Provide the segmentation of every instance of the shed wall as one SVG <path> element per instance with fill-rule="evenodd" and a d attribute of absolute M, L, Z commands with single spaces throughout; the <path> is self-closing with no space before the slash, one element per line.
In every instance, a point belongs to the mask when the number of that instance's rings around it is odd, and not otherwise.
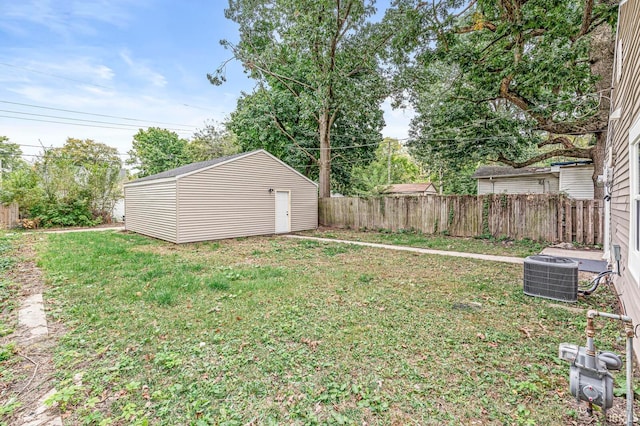
<path fill-rule="evenodd" d="M 630 210 L 629 205 L 629 131 L 634 122 L 640 117 L 640 41 L 640 19 L 640 0 L 629 0 L 620 6 L 618 44 L 616 53 L 617 59 L 622 65 L 620 70 L 614 68 L 614 81 L 612 95 L 613 110 L 620 109 L 621 114 L 619 119 L 610 121 L 609 132 L 610 142 L 608 146 L 612 153 L 613 163 L 613 180 L 611 190 L 611 216 L 610 223 L 611 243 L 621 247 L 620 277 L 614 276 L 614 280 L 627 314 L 633 318 L 635 324 L 640 323 L 640 283 L 635 280 L 628 269 L 628 254 Z M 640 353 L 640 339 L 634 339 L 635 354 Z"/>
<path fill-rule="evenodd" d="M 593 176 L 593 167 L 564 167 L 560 169 L 559 184 L 559 190 L 566 193 L 570 197 L 578 199 L 593 199 L 594 196 L 592 174 Z"/>
<path fill-rule="evenodd" d="M 503 193 L 510 194 L 524 194 L 529 193 L 533 194 L 554 193 L 558 193 L 558 178 L 552 175 L 545 175 L 541 176 L 527 176 L 505 177 L 497 177 L 491 179 L 482 178 L 478 179 L 478 195 L 482 195 L 494 193 L 499 194 Z M 544 185 L 539 183 L 544 178 Z"/>
<path fill-rule="evenodd" d="M 262 151 L 209 169 L 198 172 L 178 179 L 179 243 L 228 238 L 241 236 L 262 235 L 275 233 L 275 191 L 269 193 L 269 189 L 290 191 L 290 209 L 291 231 L 315 229 L 318 223 L 317 188 L 314 184 Z"/>
<path fill-rule="evenodd" d="M 155 182 L 151 181 L 142 185 L 125 186 L 125 229 L 142 234 L 176 243 L 177 241 L 176 218 L 176 188 L 175 181 Z"/>

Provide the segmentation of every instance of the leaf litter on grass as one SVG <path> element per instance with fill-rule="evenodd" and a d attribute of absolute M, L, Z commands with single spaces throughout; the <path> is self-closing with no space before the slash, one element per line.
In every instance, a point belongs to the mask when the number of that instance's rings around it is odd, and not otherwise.
<path fill-rule="evenodd" d="M 514 424 L 565 424 L 572 415 L 572 398 L 567 393 L 568 367 L 556 357 L 558 344 L 564 341 L 582 342 L 585 319 L 543 300 L 522 295 L 522 267 L 473 260 L 411 255 L 377 249 L 323 243 L 305 244 L 284 238 L 262 237 L 221 241 L 212 249 L 201 244 L 172 245 L 133 234 L 71 234 L 51 236 L 39 248 L 42 264 L 50 282 L 50 296 L 60 302 L 51 309 L 69 329 L 58 348 L 59 381 L 67 380 L 81 369 L 85 383 L 80 401 L 67 407 L 67 415 L 79 423 L 94 415 L 105 421 L 160 424 L 243 424 L 247 423 L 340 424 L 441 424 L 445 423 Z M 613 324 L 604 324 L 598 335 L 602 338 L 602 349 L 611 348 L 619 330 Z M 611 296 L 605 287 L 599 297 L 580 303 L 610 311 Z M 161 289 L 171 295 L 171 303 L 145 296 L 145 287 Z M 224 278 L 224 286 L 209 285 Z"/>

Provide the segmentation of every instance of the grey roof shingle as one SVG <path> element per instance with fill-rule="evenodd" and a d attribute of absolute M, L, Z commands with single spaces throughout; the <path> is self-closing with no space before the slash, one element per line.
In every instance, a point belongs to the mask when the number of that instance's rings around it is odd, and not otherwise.
<path fill-rule="evenodd" d="M 128 182 L 129 183 L 134 183 L 159 179 L 176 177 L 182 175 L 220 163 L 239 157 L 254 153 L 261 150 L 255 150 L 257 151 L 245 152 L 236 154 L 205 161 L 193 163 L 159 173 L 147 176 Z"/>
<path fill-rule="evenodd" d="M 472 176 L 472 178 L 482 178 L 502 176 L 513 176 L 530 175 L 551 173 L 551 169 L 548 167 L 538 167 L 516 168 L 505 166 L 480 166 Z"/>

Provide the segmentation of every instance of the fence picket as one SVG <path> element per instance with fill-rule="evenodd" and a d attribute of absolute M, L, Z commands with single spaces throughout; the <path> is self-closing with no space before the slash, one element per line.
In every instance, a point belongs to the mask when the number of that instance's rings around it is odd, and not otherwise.
<path fill-rule="evenodd" d="M 574 242 L 590 244 L 602 243 L 602 207 L 597 200 L 573 200 L 563 196 L 544 194 L 518 194 L 514 195 L 500 194 L 477 196 L 444 196 L 434 195 L 415 197 L 349 198 L 322 198 L 319 202 L 319 223 L 324 226 L 360 229 L 414 230 L 428 234 L 447 233 L 452 236 L 471 237 L 483 235 L 488 232 L 495 237 L 506 237 L 514 239 L 528 238 L 556 242 Z"/>

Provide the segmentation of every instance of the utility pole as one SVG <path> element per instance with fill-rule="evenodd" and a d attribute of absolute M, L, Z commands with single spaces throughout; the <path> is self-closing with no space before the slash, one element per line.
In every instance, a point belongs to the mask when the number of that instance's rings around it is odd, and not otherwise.
<path fill-rule="evenodd" d="M 390 185 L 391 179 L 391 138 L 389 138 L 388 141 L 388 176 L 387 185 Z"/>

